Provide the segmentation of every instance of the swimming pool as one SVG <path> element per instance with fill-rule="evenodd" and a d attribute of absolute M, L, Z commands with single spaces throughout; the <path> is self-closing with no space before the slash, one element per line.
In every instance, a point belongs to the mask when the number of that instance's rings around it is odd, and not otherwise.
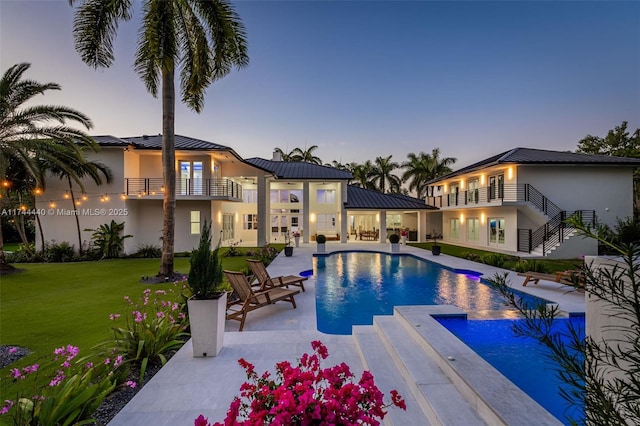
<path fill-rule="evenodd" d="M 533 339 L 515 336 L 511 328 L 514 321 L 522 321 L 517 319 L 469 320 L 461 318 L 452 318 L 436 317 L 436 320 L 444 326 L 506 377 L 529 395 L 553 415 L 566 423 L 566 414 L 576 421 L 584 416 L 582 407 L 568 407 L 565 401 L 559 394 L 559 389 L 562 384 L 557 377 L 553 366 L 547 357 L 548 349 Z M 557 319 L 554 326 L 565 330 L 570 323 L 583 333 L 580 337 L 584 338 L 585 322 L 584 316 L 576 316 L 571 318 Z"/>
<path fill-rule="evenodd" d="M 468 271 L 461 273 L 447 269 L 437 264 L 409 255 L 390 255 L 385 253 L 357 252 L 341 252 L 314 258 L 314 274 L 316 278 L 316 297 L 317 327 L 319 331 L 329 334 L 350 335 L 352 326 L 372 324 L 374 315 L 392 315 L 394 306 L 446 304 L 454 305 L 468 312 L 505 310 L 510 309 L 498 293 L 479 280 L 479 274 Z"/>

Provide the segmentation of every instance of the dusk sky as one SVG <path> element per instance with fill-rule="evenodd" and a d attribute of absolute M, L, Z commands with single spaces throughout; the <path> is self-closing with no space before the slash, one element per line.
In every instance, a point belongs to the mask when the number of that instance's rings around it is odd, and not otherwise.
<path fill-rule="evenodd" d="M 179 103 L 176 109 L 176 133 L 229 146 L 245 158 L 256 157 L 271 158 L 275 146 L 289 151 L 296 147 L 319 145 L 315 152 L 323 161 L 360 162 L 392 154 L 395 161 L 403 162 L 408 154 L 440 148 L 443 156 L 459 158 L 454 169 L 516 147 L 575 151 L 578 141 L 588 134 L 602 136 L 625 120 L 632 131 L 640 126 L 640 2 L 636 1 L 497 1 L 409 1 L 241 1 L 233 2 L 247 29 L 250 65 L 213 84 L 207 92 L 204 111 L 198 115 Z M 83 63 L 74 49 L 72 35 L 73 10 L 66 0 L 36 1 L 0 1 L 0 64 L 3 71 L 20 61 L 33 64 L 25 77 L 62 84 L 62 90 L 38 97 L 38 103 L 63 104 L 84 112 L 95 122 L 91 135 L 137 136 L 161 132 L 161 101 L 151 96 L 132 68 L 141 13 L 120 27 L 116 41 L 116 60 L 112 68 L 94 70 Z"/>

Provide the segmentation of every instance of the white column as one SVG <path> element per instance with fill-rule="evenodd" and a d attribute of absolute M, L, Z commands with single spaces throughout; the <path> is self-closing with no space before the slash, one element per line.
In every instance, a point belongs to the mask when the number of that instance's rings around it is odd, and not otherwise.
<path fill-rule="evenodd" d="M 340 182 L 341 191 L 340 208 L 339 210 L 340 214 L 340 229 L 341 243 L 346 243 L 348 235 L 348 219 L 347 212 L 344 206 L 347 201 L 347 182 Z"/>
<path fill-rule="evenodd" d="M 309 215 L 311 214 L 310 209 L 310 195 L 309 182 L 305 181 L 303 184 L 303 215 L 302 224 L 303 234 L 302 239 L 303 243 L 309 243 L 310 239 L 310 226 Z"/>
<path fill-rule="evenodd" d="M 268 234 L 267 232 L 270 221 L 269 212 L 267 204 L 267 200 L 269 199 L 269 186 L 267 183 L 265 175 L 259 175 L 257 179 L 257 198 L 258 196 L 257 205 L 258 224 L 257 237 L 257 247 L 263 247 L 268 240 Z"/>
<path fill-rule="evenodd" d="M 387 225 L 386 222 L 386 210 L 381 210 L 379 211 L 380 221 L 380 231 L 379 236 L 380 238 L 379 242 L 383 243 L 385 242 L 387 237 L 386 232 Z"/>

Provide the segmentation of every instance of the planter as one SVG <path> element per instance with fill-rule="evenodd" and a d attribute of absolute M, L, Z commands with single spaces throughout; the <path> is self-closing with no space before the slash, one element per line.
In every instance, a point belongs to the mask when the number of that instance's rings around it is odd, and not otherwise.
<path fill-rule="evenodd" d="M 289 246 L 286 246 L 284 249 L 285 256 L 287 257 L 291 257 L 293 253 L 293 247 Z"/>
<path fill-rule="evenodd" d="M 399 243 L 390 243 L 392 253 L 396 253 L 400 251 L 400 247 Z"/>
<path fill-rule="evenodd" d="M 217 356 L 222 348 L 224 336 L 225 324 L 227 294 L 223 293 L 221 297 L 217 299 L 205 300 L 198 300 L 190 299 L 187 301 L 191 333 L 191 339 L 193 347 L 193 356 L 198 357 Z"/>
<path fill-rule="evenodd" d="M 300 238 L 299 236 L 295 236 L 294 238 L 295 242 L 295 246 L 296 248 L 299 247 Z"/>
<path fill-rule="evenodd" d="M 317 243 L 317 252 L 320 253 L 325 253 L 325 243 Z"/>
<path fill-rule="evenodd" d="M 431 248 L 432 254 L 435 255 L 439 255 L 441 251 L 441 246 L 437 245 L 433 245 Z"/>

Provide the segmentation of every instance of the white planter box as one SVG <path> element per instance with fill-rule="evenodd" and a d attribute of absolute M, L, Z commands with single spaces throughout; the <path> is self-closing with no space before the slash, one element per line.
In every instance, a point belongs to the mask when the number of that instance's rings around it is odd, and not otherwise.
<path fill-rule="evenodd" d="M 222 348 L 223 344 L 226 315 L 226 305 L 227 295 L 225 292 L 219 299 L 209 300 L 193 300 L 191 299 L 187 301 L 191 333 L 191 338 L 193 349 L 193 357 L 200 357 L 217 356 Z"/>
<path fill-rule="evenodd" d="M 317 243 L 317 252 L 320 253 L 324 253 L 325 251 L 325 244 L 327 243 Z"/>

